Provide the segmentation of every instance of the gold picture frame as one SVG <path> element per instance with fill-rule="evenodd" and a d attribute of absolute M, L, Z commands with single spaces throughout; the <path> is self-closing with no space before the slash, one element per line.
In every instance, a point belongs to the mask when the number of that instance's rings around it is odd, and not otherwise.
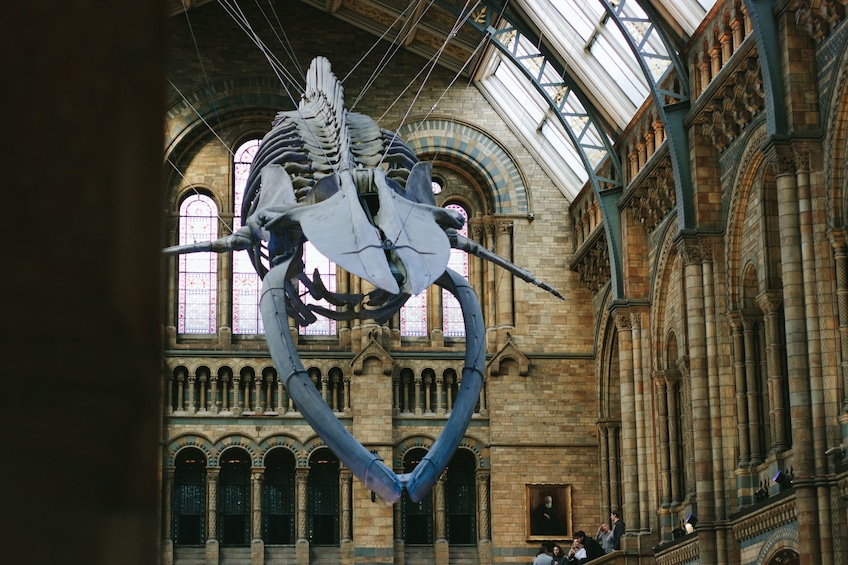
<path fill-rule="evenodd" d="M 526 484 L 525 489 L 526 510 L 525 515 L 525 529 L 528 541 L 569 540 L 572 535 L 572 487 L 568 484 Z M 546 507 L 546 497 L 550 497 L 550 507 Z"/>

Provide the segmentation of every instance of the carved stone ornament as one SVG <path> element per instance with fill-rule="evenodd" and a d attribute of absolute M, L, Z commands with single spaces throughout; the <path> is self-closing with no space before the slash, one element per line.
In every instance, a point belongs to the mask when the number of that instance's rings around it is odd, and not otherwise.
<path fill-rule="evenodd" d="M 431 163 L 419 162 L 413 151 L 393 132 L 381 129 L 370 117 L 345 110 L 342 85 L 331 71 L 329 60 L 318 56 L 309 67 L 305 92 L 297 110 L 278 113 L 270 131 L 263 138 L 247 179 L 241 215 L 243 227 L 231 235 L 213 241 L 165 249 L 166 255 L 195 252 L 247 250 L 264 284 L 260 304 L 269 350 L 286 390 L 307 421 L 327 445 L 368 488 L 390 503 L 398 500 L 405 487 L 413 501 L 421 500 L 440 476 L 465 433 L 482 388 L 486 339 L 481 310 L 475 293 L 466 280 L 446 266 L 451 249 L 459 249 L 492 262 L 561 298 L 558 292 L 529 273 L 456 232 L 465 222 L 461 213 L 438 207 L 432 192 Z M 460 387 L 452 411 L 437 442 L 412 473 L 398 475 L 361 444 L 344 427 L 321 396 L 301 362 L 288 325 L 288 316 L 304 327 L 314 322 L 318 314 L 334 320 L 370 319 L 382 324 L 391 318 L 409 298 L 435 283 L 456 296 L 465 320 L 466 352 Z M 365 295 L 329 292 L 317 273 L 311 278 L 304 273 L 303 246 L 308 239 L 323 255 L 350 273 L 374 284 L 375 290 Z M 326 300 L 337 309 L 302 302 L 298 289 L 302 283 L 315 298 Z"/>

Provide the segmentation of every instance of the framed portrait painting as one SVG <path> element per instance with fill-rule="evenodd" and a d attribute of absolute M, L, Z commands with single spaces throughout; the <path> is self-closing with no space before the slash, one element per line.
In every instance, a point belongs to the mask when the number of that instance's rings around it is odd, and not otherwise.
<path fill-rule="evenodd" d="M 525 493 L 526 509 L 525 516 L 527 540 L 561 540 L 570 539 L 572 534 L 571 485 L 561 484 L 527 484 Z"/>

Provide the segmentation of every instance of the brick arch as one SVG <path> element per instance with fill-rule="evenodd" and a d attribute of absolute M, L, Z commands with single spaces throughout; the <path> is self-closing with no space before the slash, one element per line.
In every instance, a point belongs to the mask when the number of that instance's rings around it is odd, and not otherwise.
<path fill-rule="evenodd" d="M 248 452 L 251 459 L 252 466 L 257 467 L 263 465 L 263 458 L 261 450 L 254 440 L 246 436 L 239 434 L 233 434 L 221 438 L 215 445 L 217 451 L 214 464 L 210 458 L 209 466 L 220 466 L 220 456 L 227 448 L 237 447 L 241 448 Z"/>
<path fill-rule="evenodd" d="M 797 555 L 799 546 L 797 526 L 787 524 L 773 531 L 766 540 L 761 547 L 755 563 L 768 563 L 776 554 L 785 549 L 792 549 Z"/>
<path fill-rule="evenodd" d="M 214 444 L 205 436 L 198 434 L 184 434 L 173 439 L 168 443 L 165 463 L 166 467 L 174 467 L 175 463 L 176 457 L 181 450 L 188 448 L 196 448 L 203 452 L 207 460 L 207 466 L 214 458 L 217 462 L 218 453 Z"/>
<path fill-rule="evenodd" d="M 411 450 L 421 448 L 429 450 L 435 442 L 435 438 L 428 435 L 417 434 L 408 436 L 396 444 L 394 450 L 394 462 L 395 468 L 402 468 L 404 456 Z M 457 450 L 464 450 L 469 452 L 474 458 L 477 470 L 490 468 L 490 459 L 487 445 L 480 440 L 469 436 L 464 436 L 458 444 Z"/>
<path fill-rule="evenodd" d="M 259 450 L 263 467 L 266 458 L 269 452 L 274 449 L 279 448 L 285 449 L 291 452 L 294 457 L 296 462 L 299 462 L 300 457 L 304 450 L 303 444 L 293 437 L 281 434 L 267 438 L 258 444 L 258 450 Z"/>
<path fill-rule="evenodd" d="M 177 212 L 184 199 L 197 194 L 210 198 L 214 203 L 220 215 L 223 204 L 220 200 L 220 198 L 211 187 L 203 183 L 192 183 L 182 178 L 179 187 L 172 191 L 169 197 L 171 201 L 168 208 Z"/>
<path fill-rule="evenodd" d="M 218 117 L 225 114 L 230 118 L 242 116 L 255 118 L 266 114 L 270 125 L 270 121 L 278 111 L 293 109 L 295 106 L 277 79 L 269 77 L 249 77 L 223 80 L 197 89 L 190 92 L 184 92 L 169 105 L 166 111 L 165 144 L 165 156 L 169 156 L 180 144 L 200 131 L 208 131 L 208 124 L 217 123 Z M 209 96 L 210 91 L 214 93 L 214 98 Z"/>
<path fill-rule="evenodd" d="M 835 77 L 832 81 L 833 87 L 829 105 L 829 122 L 826 126 L 824 153 L 824 174 L 827 196 L 826 200 L 827 220 L 828 227 L 844 227 L 846 223 L 846 207 L 845 203 L 847 187 L 846 169 L 848 169 L 848 85 L 848 50 L 843 50 L 839 60 L 836 64 Z"/>
<path fill-rule="evenodd" d="M 673 272 L 677 265 L 679 253 L 675 240 L 678 231 L 666 227 L 656 262 L 655 274 L 651 290 L 652 313 L 651 320 L 651 333 L 653 337 L 655 362 L 658 367 L 665 367 L 666 339 L 670 331 L 674 331 L 675 336 L 678 336 L 678 354 L 685 346 L 681 347 L 679 340 L 685 333 L 678 331 L 677 327 L 669 326 L 670 322 L 667 318 L 667 300 Z"/>
<path fill-rule="evenodd" d="M 420 158 L 430 155 L 438 155 L 456 159 L 470 167 L 485 183 L 492 196 L 494 207 L 492 213 L 500 215 L 528 215 L 532 209 L 523 174 L 516 160 L 506 148 L 490 135 L 465 123 L 447 119 L 434 118 L 405 124 L 398 130 L 399 134 Z"/>
<path fill-rule="evenodd" d="M 393 464 L 395 469 L 399 469 L 403 468 L 403 461 L 407 453 L 414 449 L 422 449 L 429 450 L 435 442 L 435 438 L 428 435 L 411 435 L 396 443 L 394 450 L 394 460 Z"/>
<path fill-rule="evenodd" d="M 728 307 L 732 309 L 739 309 L 739 286 L 741 282 L 742 265 L 741 260 L 744 223 L 747 207 L 751 192 L 758 178 L 761 167 L 765 161 L 765 157 L 760 148 L 765 140 L 767 133 L 766 123 L 762 122 L 748 137 L 745 148 L 739 162 L 749 164 L 738 171 L 733 181 L 734 188 L 728 208 L 725 243 L 725 251 L 727 279 Z"/>

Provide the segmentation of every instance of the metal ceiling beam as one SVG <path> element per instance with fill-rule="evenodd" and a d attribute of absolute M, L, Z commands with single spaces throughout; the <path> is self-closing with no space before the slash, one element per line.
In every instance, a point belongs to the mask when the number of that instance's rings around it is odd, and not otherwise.
<path fill-rule="evenodd" d="M 675 183 L 678 227 L 682 232 L 696 228 L 694 201 L 691 188 L 691 171 L 689 165 L 688 136 L 682 120 L 689 110 L 688 73 L 678 56 L 674 44 L 661 26 L 655 24 L 653 18 L 658 17 L 648 1 L 629 0 L 639 5 L 645 15 L 640 17 L 634 10 L 627 11 L 628 0 L 619 0 L 612 2 L 608 0 L 599 0 L 609 16 L 621 32 L 636 58 L 649 85 L 656 109 L 664 126 Z M 678 79 L 678 91 L 668 90 L 663 86 L 672 70 L 676 72 Z"/>
<path fill-rule="evenodd" d="M 780 65 L 780 55 L 777 24 L 773 12 L 776 4 L 775 0 L 743 0 L 751 22 L 757 47 L 763 81 L 766 116 L 767 133 L 769 137 L 786 134 L 787 130 L 784 109 L 783 83 Z"/>
<path fill-rule="evenodd" d="M 586 171 L 602 216 L 610 260 L 610 274 L 612 298 L 618 300 L 624 297 L 622 270 L 620 215 L 617 203 L 622 191 L 622 173 L 620 160 L 615 152 L 590 99 L 566 71 L 565 62 L 555 56 L 518 13 L 509 8 L 508 2 L 482 1 L 473 12 L 461 13 L 456 5 L 442 0 L 435 0 L 438 6 L 465 19 L 466 23 L 489 37 L 490 42 L 528 79 L 547 102 L 552 112 L 560 122 L 578 153 Z M 614 173 L 611 177 L 601 175 L 601 167 L 608 161 Z"/>

